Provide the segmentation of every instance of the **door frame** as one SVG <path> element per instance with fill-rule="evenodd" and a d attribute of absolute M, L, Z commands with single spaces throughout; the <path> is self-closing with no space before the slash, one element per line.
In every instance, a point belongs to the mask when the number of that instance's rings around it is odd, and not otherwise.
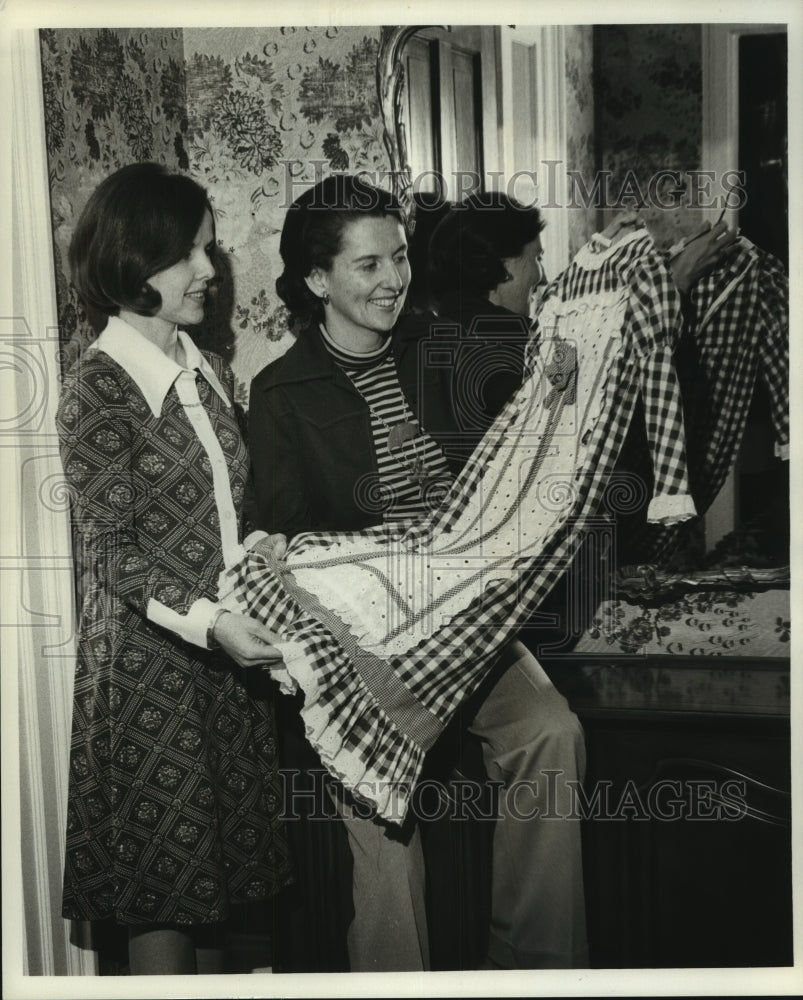
<path fill-rule="evenodd" d="M 548 227 L 548 238 L 544 240 L 544 262 L 547 275 L 556 276 L 569 265 L 567 149 L 566 56 L 565 28 L 561 25 L 517 25 L 500 27 L 501 104 L 503 129 L 502 169 L 506 185 L 513 176 L 515 169 L 512 109 L 514 102 L 526 102 L 535 125 L 534 145 L 537 161 L 531 166 L 538 176 L 538 206 Z M 513 44 L 528 48 L 531 68 L 532 93 L 522 92 L 513 75 Z"/>
<path fill-rule="evenodd" d="M 702 24 L 702 163 L 704 169 L 714 171 L 717 177 L 722 177 L 726 171 L 738 170 L 739 122 L 739 38 L 744 35 L 787 33 L 787 24 L 760 24 L 740 23 L 736 24 Z M 735 227 L 738 223 L 738 209 L 727 207 L 725 217 L 728 226 Z"/>
<path fill-rule="evenodd" d="M 738 170 L 739 128 L 739 40 L 742 35 L 788 33 L 788 25 L 783 23 L 702 24 L 701 50 L 702 72 L 702 138 L 701 149 L 703 170 L 714 172 L 715 177 L 722 178 L 726 172 Z M 737 498 L 736 470 L 734 466 L 704 517 L 706 546 L 709 550 L 736 527 Z M 738 208 L 726 207 L 724 219 L 730 228 L 738 227 Z"/>

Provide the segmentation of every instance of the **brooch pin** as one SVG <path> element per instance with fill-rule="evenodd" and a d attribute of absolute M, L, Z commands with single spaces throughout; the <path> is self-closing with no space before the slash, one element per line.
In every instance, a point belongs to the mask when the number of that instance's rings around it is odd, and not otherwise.
<path fill-rule="evenodd" d="M 574 404 L 576 397 L 577 350 L 575 346 L 556 337 L 551 361 L 545 366 L 544 371 L 553 388 L 544 400 L 544 405 L 549 408 L 554 407 L 562 395 L 565 404 Z"/>
<path fill-rule="evenodd" d="M 419 433 L 419 424 L 415 421 L 411 420 L 396 424 L 390 428 L 387 441 L 388 450 L 392 452 L 401 447 L 404 443 L 417 437 Z"/>

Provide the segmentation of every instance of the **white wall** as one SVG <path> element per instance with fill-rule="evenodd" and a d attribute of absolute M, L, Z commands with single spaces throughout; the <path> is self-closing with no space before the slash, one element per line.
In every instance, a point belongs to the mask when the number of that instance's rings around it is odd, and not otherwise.
<path fill-rule="evenodd" d="M 10 178 L 14 264 L 12 310 L 0 318 L 0 486 L 4 503 L 0 542 L 3 714 L 3 976 L 20 971 L 28 976 L 94 973 L 95 953 L 78 948 L 70 942 L 71 925 L 60 916 L 60 905 L 70 718 L 74 663 L 72 581 L 68 515 L 54 422 L 58 393 L 58 340 L 38 40 L 34 30 L 11 34 L 6 68 L 11 72 L 12 114 L 12 169 Z"/>

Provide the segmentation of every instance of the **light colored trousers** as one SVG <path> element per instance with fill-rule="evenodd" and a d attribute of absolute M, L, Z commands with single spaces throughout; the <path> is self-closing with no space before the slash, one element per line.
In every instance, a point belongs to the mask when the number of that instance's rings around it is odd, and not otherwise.
<path fill-rule="evenodd" d="M 468 728 L 481 739 L 485 767 L 490 780 L 505 783 L 500 789 L 498 815 L 493 838 L 491 920 L 488 960 L 493 965 L 510 969 L 586 967 L 588 962 L 582 870 L 580 820 L 571 816 L 573 799 L 568 782 L 581 782 L 585 771 L 585 747 L 581 724 L 528 649 L 518 640 L 507 646 L 493 672 L 497 679 Z M 389 824 L 360 817 L 340 800 L 337 808 L 345 823 L 353 858 L 353 899 L 355 916 L 347 934 L 351 971 L 406 971 L 430 968 L 425 903 L 425 868 L 418 825 L 404 834 Z"/>

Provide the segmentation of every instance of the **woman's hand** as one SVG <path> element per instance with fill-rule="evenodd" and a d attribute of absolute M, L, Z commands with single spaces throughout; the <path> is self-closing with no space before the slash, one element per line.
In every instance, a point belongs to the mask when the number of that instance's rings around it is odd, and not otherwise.
<path fill-rule="evenodd" d="M 727 227 L 723 220 L 713 226 L 708 221 L 693 235 L 685 240 L 685 244 L 671 259 L 669 265 L 676 287 L 684 296 L 703 277 L 726 262 L 728 258 L 738 247 L 738 232 Z"/>
<path fill-rule="evenodd" d="M 283 662 L 282 654 L 273 645 L 277 640 L 276 635 L 264 625 L 249 616 L 231 612 L 225 612 L 219 616 L 214 626 L 213 636 L 223 650 L 241 667 L 275 666 Z"/>
<path fill-rule="evenodd" d="M 261 539 L 253 546 L 254 551 L 259 552 L 274 561 L 279 562 L 283 561 L 288 545 L 286 536 L 280 533 L 276 533 Z"/>
<path fill-rule="evenodd" d="M 274 559 L 281 561 L 284 557 L 288 546 L 286 535 L 279 533 L 269 535 L 267 540 L 272 547 Z"/>

